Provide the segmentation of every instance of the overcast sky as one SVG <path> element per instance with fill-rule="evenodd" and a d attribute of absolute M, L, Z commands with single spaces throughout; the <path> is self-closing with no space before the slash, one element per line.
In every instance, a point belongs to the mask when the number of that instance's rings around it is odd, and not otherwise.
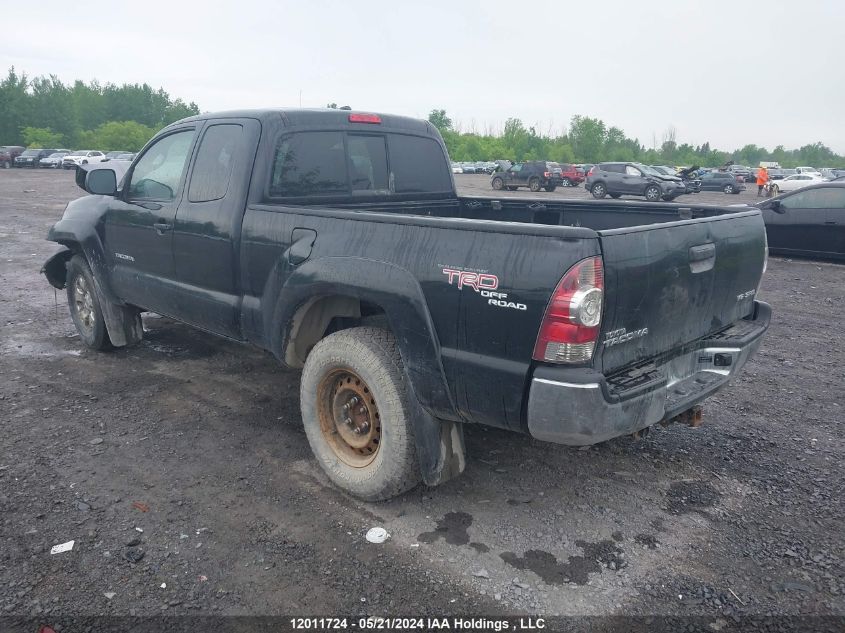
<path fill-rule="evenodd" d="M 820 140 L 845 155 L 845 0 L 810 0 L 735 2 L 631 1 L 402 1 L 240 0 L 236 2 L 118 1 L 54 2 L 3 2 L 0 62 L 32 75 L 55 74 L 67 81 L 79 79 L 119 83 L 146 82 L 209 111 L 244 107 L 299 106 L 323 107 L 330 101 L 360 109 L 426 117 L 432 108 L 443 108 L 464 130 L 500 127 L 512 115 L 544 132 L 562 130 L 574 113 L 598 117 L 650 146 L 673 125 L 678 142 L 703 143 L 729 150 L 751 143 L 792 148 Z"/>

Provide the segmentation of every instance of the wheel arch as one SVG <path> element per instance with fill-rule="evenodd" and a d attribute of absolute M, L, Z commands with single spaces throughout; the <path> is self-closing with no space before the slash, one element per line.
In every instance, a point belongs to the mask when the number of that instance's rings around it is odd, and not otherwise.
<path fill-rule="evenodd" d="M 265 338 L 272 353 L 291 369 L 301 367 L 314 343 L 333 331 L 359 325 L 367 318 L 379 318 L 396 338 L 405 367 L 419 401 L 425 409 L 437 418 L 460 420 L 442 365 L 439 340 L 420 285 L 410 272 L 390 263 L 360 258 L 336 257 L 307 261 L 298 267 L 274 297 L 272 316 L 265 321 Z"/>

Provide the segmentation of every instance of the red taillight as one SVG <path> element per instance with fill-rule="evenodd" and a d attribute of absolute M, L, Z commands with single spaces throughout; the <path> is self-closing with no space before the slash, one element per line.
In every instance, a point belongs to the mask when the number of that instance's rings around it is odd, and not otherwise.
<path fill-rule="evenodd" d="M 589 172 L 587 172 L 587 176 L 592 175 L 595 169 L 595 166 L 594 166 L 590 168 Z"/>
<path fill-rule="evenodd" d="M 534 349 L 533 358 L 538 361 L 557 363 L 581 363 L 591 360 L 600 328 L 603 300 L 603 265 L 602 258 L 598 256 L 582 260 L 569 269 L 557 285 L 545 313 Z"/>
<path fill-rule="evenodd" d="M 359 123 L 378 124 L 382 123 L 380 116 L 373 114 L 359 114 L 353 113 L 348 116 L 349 122 Z"/>
<path fill-rule="evenodd" d="M 548 179 L 549 178 L 551 178 L 552 174 L 551 172 L 544 172 L 544 177 Z"/>

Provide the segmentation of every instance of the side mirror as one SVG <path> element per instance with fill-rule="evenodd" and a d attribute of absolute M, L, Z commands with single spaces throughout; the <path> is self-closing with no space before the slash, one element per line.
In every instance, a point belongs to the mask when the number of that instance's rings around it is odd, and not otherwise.
<path fill-rule="evenodd" d="M 117 177 L 114 170 L 106 168 L 89 171 L 85 178 L 85 184 L 84 189 L 90 193 L 96 195 L 104 195 L 111 196 L 115 195 L 117 188 Z"/>

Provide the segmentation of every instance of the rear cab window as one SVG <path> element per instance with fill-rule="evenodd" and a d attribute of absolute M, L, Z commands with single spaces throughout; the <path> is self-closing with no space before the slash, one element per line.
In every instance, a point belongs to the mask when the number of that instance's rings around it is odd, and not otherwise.
<path fill-rule="evenodd" d="M 449 166 L 441 146 L 432 138 L 391 132 L 369 133 L 338 131 L 303 131 L 284 134 L 277 143 L 273 157 L 267 195 L 268 199 L 312 198 L 329 199 L 347 197 L 359 199 L 410 198 L 424 194 L 439 195 L 454 195 Z"/>

